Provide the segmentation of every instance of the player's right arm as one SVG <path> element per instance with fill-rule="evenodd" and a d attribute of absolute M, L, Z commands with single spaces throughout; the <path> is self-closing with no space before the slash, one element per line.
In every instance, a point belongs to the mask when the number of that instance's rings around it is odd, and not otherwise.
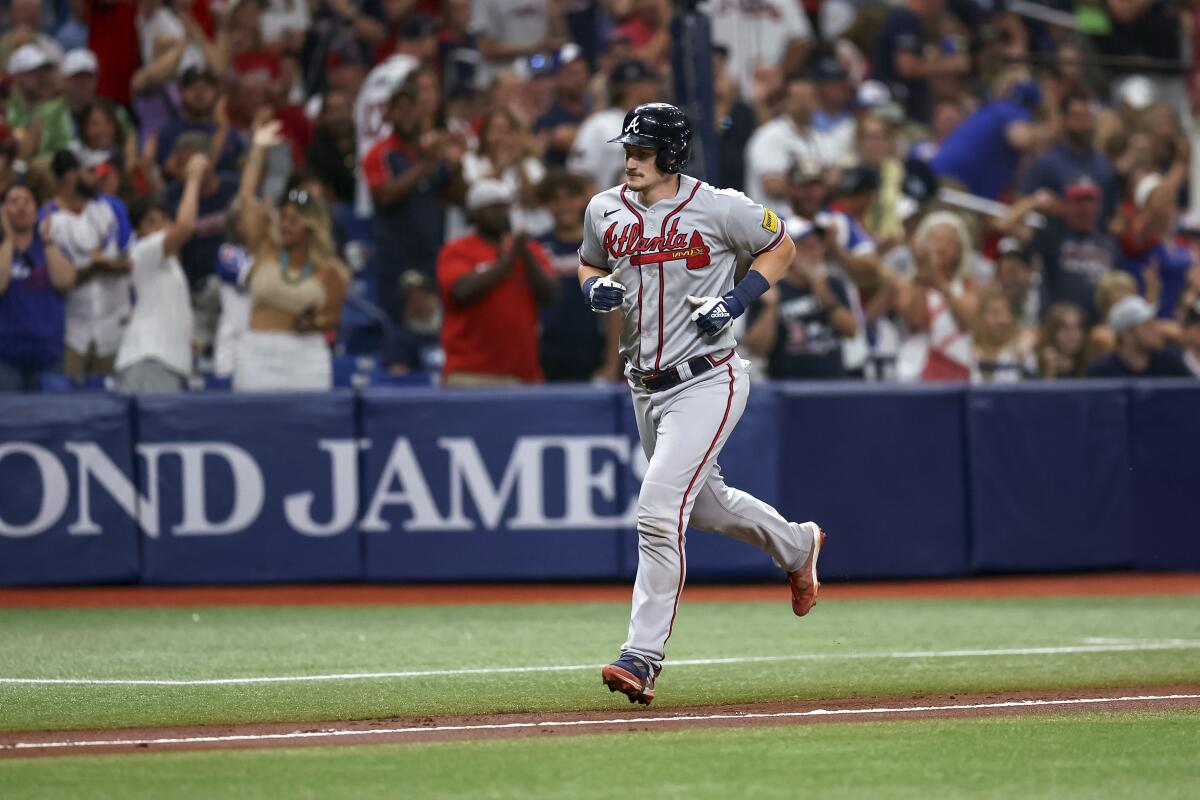
<path fill-rule="evenodd" d="M 585 211 L 583 244 L 580 246 L 578 275 L 585 302 L 594 312 L 606 313 L 620 307 L 624 297 L 625 288 L 618 280 L 619 269 L 610 271 L 607 267 L 608 259 L 598 236 L 595 216 L 598 212 L 595 196 Z"/>

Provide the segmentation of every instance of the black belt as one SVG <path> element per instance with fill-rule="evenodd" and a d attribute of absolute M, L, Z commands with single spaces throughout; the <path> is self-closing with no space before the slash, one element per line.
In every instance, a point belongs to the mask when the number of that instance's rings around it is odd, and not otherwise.
<path fill-rule="evenodd" d="M 715 361 L 707 355 L 699 356 L 689 359 L 686 363 L 690 371 L 690 377 L 681 372 L 679 365 L 660 371 L 642 371 L 634 369 L 630 374 L 634 381 L 643 389 L 652 393 L 670 389 L 690 379 L 698 376 L 727 362 L 734 355 L 732 350 L 723 358 Z"/>

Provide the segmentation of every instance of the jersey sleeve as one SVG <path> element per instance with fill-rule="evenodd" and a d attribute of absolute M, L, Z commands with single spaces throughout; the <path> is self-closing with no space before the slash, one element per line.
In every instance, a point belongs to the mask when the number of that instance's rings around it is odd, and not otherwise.
<path fill-rule="evenodd" d="M 600 238 L 597 232 L 596 215 L 600 213 L 596 199 L 594 197 L 586 208 L 584 216 L 584 229 L 583 242 L 579 250 L 579 257 L 582 264 L 595 268 L 610 271 Z"/>
<path fill-rule="evenodd" d="M 754 256 L 758 256 L 779 246 L 786 234 L 786 228 L 784 222 L 775 212 L 764 206 L 756 203 L 744 194 L 738 192 L 727 194 L 726 221 L 726 229 L 730 244 L 736 249 Z"/>

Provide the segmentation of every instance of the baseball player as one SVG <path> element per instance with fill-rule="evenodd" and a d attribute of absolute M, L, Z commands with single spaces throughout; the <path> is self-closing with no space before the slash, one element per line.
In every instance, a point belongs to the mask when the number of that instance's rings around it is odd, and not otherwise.
<path fill-rule="evenodd" d="M 768 504 L 725 484 L 716 460 L 746 406 L 749 389 L 748 365 L 737 356 L 731 323 L 788 271 L 795 249 L 778 215 L 739 192 L 719 189 L 680 173 L 690 157 L 691 127 L 683 111 L 666 103 L 640 104 L 625 116 L 622 133 L 611 141 L 625 146 L 625 184 L 593 196 L 586 210 L 579 273 L 584 300 L 594 312 L 622 311 L 621 345 L 642 445 L 649 462 L 638 500 L 639 559 L 628 636 L 618 660 L 602 669 L 603 684 L 641 704 L 650 704 L 686 576 L 684 533 L 687 526 L 719 533 L 756 545 L 788 571 L 794 613 L 804 617 L 818 599 L 817 561 L 825 534 L 815 522 L 790 523 Z M 739 255 L 754 259 L 743 280 L 733 285 Z"/>

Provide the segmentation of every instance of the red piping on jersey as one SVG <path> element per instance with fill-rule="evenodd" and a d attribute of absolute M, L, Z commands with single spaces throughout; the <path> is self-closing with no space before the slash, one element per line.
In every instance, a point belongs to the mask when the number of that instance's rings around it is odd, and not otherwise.
<path fill-rule="evenodd" d="M 683 210 L 686 205 L 692 200 L 700 185 L 700 181 L 696 180 L 692 190 L 686 199 L 681 202 L 678 206 L 664 217 L 660 226 L 660 237 L 665 237 L 665 231 L 669 220 Z"/>
<path fill-rule="evenodd" d="M 620 196 L 623 203 L 628 209 L 637 218 L 639 227 L 639 237 L 644 237 L 645 233 L 645 227 L 643 219 L 641 215 L 626 198 L 626 187 L 622 185 Z"/>
<path fill-rule="evenodd" d="M 660 368 L 660 362 L 664 344 L 663 324 L 664 316 L 663 304 L 665 292 L 663 261 L 659 263 L 659 316 L 658 325 L 659 329 L 658 346 L 654 368 L 657 372 Z M 688 205 L 696 193 L 700 185 L 700 181 L 696 181 L 689 195 L 674 209 L 665 216 L 660 225 L 660 238 L 665 238 L 665 232 L 668 222 Z"/>
<path fill-rule="evenodd" d="M 642 266 L 638 265 L 639 278 L 638 295 L 638 310 L 637 327 L 638 343 L 637 364 L 639 369 L 642 368 L 641 355 L 641 333 L 642 311 L 643 281 L 642 283 Z"/>
<path fill-rule="evenodd" d="M 639 279 L 637 332 L 638 338 L 638 353 L 637 360 L 639 369 L 642 367 L 641 358 L 641 346 L 642 298 L 643 289 L 642 280 L 642 272 L 641 265 L 638 263 Z M 620 193 L 621 200 L 626 207 L 638 220 L 638 232 L 639 238 L 644 237 L 644 222 L 642 216 L 633 206 L 626 197 L 627 186 L 622 186 Z M 660 315 L 660 336 L 661 334 L 661 313 Z"/>
<path fill-rule="evenodd" d="M 725 363 L 731 359 L 734 353 L 732 348 L 729 353 L 723 358 L 718 361 L 713 359 L 711 355 L 706 355 L 705 358 L 711 363 L 713 367 L 717 367 Z"/>
<path fill-rule="evenodd" d="M 667 636 L 668 640 L 673 630 L 673 625 L 686 576 L 686 559 L 684 551 L 683 538 L 684 525 L 683 514 L 686 507 L 688 497 L 719 439 L 730 414 L 734 392 L 734 377 L 731 365 L 727 367 L 729 378 L 729 388 L 725 412 L 721 422 L 702 460 L 696 469 L 686 490 L 680 506 L 677 534 L 677 540 L 680 559 L 680 576 Z"/>
<path fill-rule="evenodd" d="M 786 228 L 782 219 L 779 220 L 780 228 L 780 232 L 771 243 L 759 250 L 752 253 L 753 256 L 757 256 L 763 253 L 775 249 L 782 240 L 786 233 Z"/>

